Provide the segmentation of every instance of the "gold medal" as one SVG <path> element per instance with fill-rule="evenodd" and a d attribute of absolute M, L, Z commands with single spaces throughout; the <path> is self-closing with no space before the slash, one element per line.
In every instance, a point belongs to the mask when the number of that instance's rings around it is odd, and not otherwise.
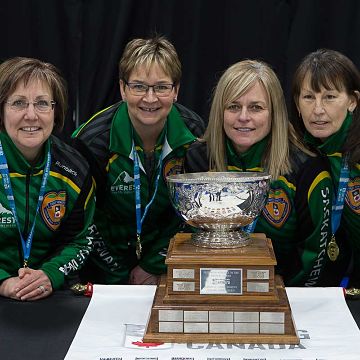
<path fill-rule="evenodd" d="M 140 236 L 141 235 L 137 234 L 136 250 L 136 254 L 138 261 L 141 257 L 142 247 L 141 243 Z"/>
<path fill-rule="evenodd" d="M 83 295 L 85 292 L 87 288 L 87 285 L 83 285 L 83 284 L 78 283 L 73 285 L 72 285 L 70 289 L 77 295 Z"/>
<path fill-rule="evenodd" d="M 339 252 L 339 248 L 336 242 L 336 241 L 334 234 L 331 238 L 330 242 L 328 244 L 327 248 L 327 252 L 328 256 L 331 261 L 336 261 L 337 257 L 338 259 Z"/>
<path fill-rule="evenodd" d="M 345 289 L 345 294 L 350 297 L 358 298 L 360 295 L 360 289 L 356 288 Z"/>

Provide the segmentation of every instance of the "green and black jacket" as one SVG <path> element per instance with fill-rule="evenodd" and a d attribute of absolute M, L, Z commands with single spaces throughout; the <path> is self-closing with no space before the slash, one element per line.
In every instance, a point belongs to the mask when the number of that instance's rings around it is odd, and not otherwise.
<path fill-rule="evenodd" d="M 43 200 L 36 218 L 36 223 L 28 265 L 30 268 L 43 270 L 49 278 L 54 289 L 58 289 L 63 285 L 66 275 L 72 274 L 80 269 L 91 249 L 91 239 L 89 226 L 92 220 L 95 208 L 93 181 L 86 161 L 78 152 L 52 135 L 45 144 L 45 154 L 50 148 L 51 158 L 51 166 Z M 30 229 L 33 224 L 45 162 L 44 155 L 35 166 L 31 166 L 25 159 L 6 133 L 2 132 L 0 136 L 4 151 L 7 159 L 18 218 L 23 236 L 25 240 Z M 18 275 L 18 269 L 23 266 L 23 252 L 18 229 L 10 209 L 2 180 L 0 180 L 0 281 Z"/>
<path fill-rule="evenodd" d="M 144 155 L 141 142 L 132 125 L 129 117 L 126 102 L 120 102 L 98 113 L 74 133 L 74 144 L 87 158 L 92 167 L 97 186 L 96 195 L 97 208 L 95 218 L 95 224 L 102 237 L 94 243 L 95 250 L 85 267 L 83 275 L 84 279 L 100 283 L 116 284 L 127 283 L 130 270 L 139 264 L 146 271 L 153 274 L 160 274 L 166 271 L 164 262 L 170 238 L 178 231 L 181 221 L 170 204 L 166 182 L 166 176 L 183 172 L 183 165 L 186 148 L 204 132 L 204 124 L 201 118 L 193 112 L 178 104 L 174 104 L 169 114 L 163 131 L 160 135 L 155 149 L 153 162 L 157 164 L 163 148 L 166 155 L 162 163 L 161 174 L 157 193 L 144 221 L 141 234 L 142 254 L 139 261 L 136 257 L 136 226 L 134 176 L 134 163 L 131 154 L 133 136 L 141 162 L 140 168 L 142 215 L 154 192 L 156 170 L 147 175 Z"/>
<path fill-rule="evenodd" d="M 349 252 L 353 252 L 352 256 L 353 266 L 350 266 L 351 273 L 350 286 L 360 287 L 360 164 L 356 163 L 350 170 L 348 186 L 340 226 L 336 234 L 336 239 L 337 243 L 340 248 L 340 255 L 348 255 L 348 264 L 350 263 L 349 256 Z M 342 159 L 343 155 L 342 149 L 348 134 L 349 129 L 352 122 L 352 115 L 348 114 L 341 127 L 338 132 L 329 137 L 326 141 L 322 143 L 307 132 L 304 140 L 313 146 L 322 154 L 326 156 L 329 161 L 331 169 L 331 173 L 334 184 L 334 189 L 338 188 Z"/>
<path fill-rule="evenodd" d="M 324 269 L 329 260 L 326 254 L 326 245 L 331 235 L 330 213 L 331 209 L 332 184 L 326 161 L 320 157 L 311 157 L 297 150 L 291 149 L 292 173 L 272 180 L 267 203 L 256 225 L 255 232 L 266 234 L 272 241 L 277 261 L 276 271 L 282 275 L 287 286 L 319 286 L 327 282 L 328 275 Z M 227 140 L 226 147 L 227 167 L 229 171 L 251 171 L 260 172 L 265 170 L 262 165 L 263 152 L 267 151 L 268 138 L 265 138 L 240 156 L 235 151 L 230 141 Z M 206 143 L 195 142 L 190 148 L 186 156 L 185 169 L 188 172 L 208 171 L 209 167 Z M 334 285 L 339 283 L 334 281 Z"/>

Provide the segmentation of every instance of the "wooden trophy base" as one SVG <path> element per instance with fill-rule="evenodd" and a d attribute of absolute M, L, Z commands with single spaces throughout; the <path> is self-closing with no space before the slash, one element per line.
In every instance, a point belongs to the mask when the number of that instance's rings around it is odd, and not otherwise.
<path fill-rule="evenodd" d="M 264 234 L 253 234 L 251 244 L 241 248 L 221 249 L 201 248 L 191 244 L 191 234 L 180 233 L 171 240 L 166 261 L 168 268 L 167 276 L 163 276 L 156 291 L 143 342 L 167 342 L 184 343 L 188 342 L 247 343 L 289 344 L 299 344 L 299 339 L 297 335 L 285 289 L 280 277 L 274 275 L 274 266 L 276 262 L 271 242 Z"/>

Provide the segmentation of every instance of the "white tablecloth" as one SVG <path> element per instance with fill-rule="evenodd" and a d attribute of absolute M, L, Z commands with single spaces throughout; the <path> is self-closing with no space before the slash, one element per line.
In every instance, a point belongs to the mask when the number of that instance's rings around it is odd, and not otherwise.
<path fill-rule="evenodd" d="M 346 304 L 341 288 L 288 288 L 287 292 L 298 333 L 301 340 L 300 345 L 234 344 L 174 344 L 168 343 L 158 346 L 143 347 L 142 337 L 151 307 L 156 286 L 124 286 L 94 285 L 94 293 L 90 303 L 68 352 L 65 360 L 146 360 L 207 360 L 211 359 L 224 360 L 264 359 L 269 360 L 360 360 L 360 332 Z"/>

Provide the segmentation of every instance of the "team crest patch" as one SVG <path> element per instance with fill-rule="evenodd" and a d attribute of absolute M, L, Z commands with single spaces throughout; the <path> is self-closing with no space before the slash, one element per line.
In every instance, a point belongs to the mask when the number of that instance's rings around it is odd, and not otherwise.
<path fill-rule="evenodd" d="M 179 174 L 183 172 L 183 168 L 184 160 L 183 158 L 172 158 L 165 163 L 163 167 L 163 176 L 166 181 L 166 177 L 172 175 Z"/>
<path fill-rule="evenodd" d="M 57 230 L 60 225 L 61 220 L 65 214 L 66 206 L 66 192 L 62 191 L 56 192 L 52 191 L 45 194 L 41 207 L 41 215 L 44 221 L 49 228 L 54 231 Z"/>
<path fill-rule="evenodd" d="M 350 208 L 350 209 L 357 214 L 360 214 L 360 177 L 355 177 L 357 178 L 349 179 L 346 197 L 345 201 Z"/>
<path fill-rule="evenodd" d="M 263 211 L 263 213 L 267 221 L 273 226 L 277 228 L 281 228 L 284 224 L 289 216 L 291 211 L 291 205 L 288 197 L 284 190 L 280 189 L 274 189 L 276 190 L 271 189 L 269 193 L 268 200 L 266 205 Z"/>

